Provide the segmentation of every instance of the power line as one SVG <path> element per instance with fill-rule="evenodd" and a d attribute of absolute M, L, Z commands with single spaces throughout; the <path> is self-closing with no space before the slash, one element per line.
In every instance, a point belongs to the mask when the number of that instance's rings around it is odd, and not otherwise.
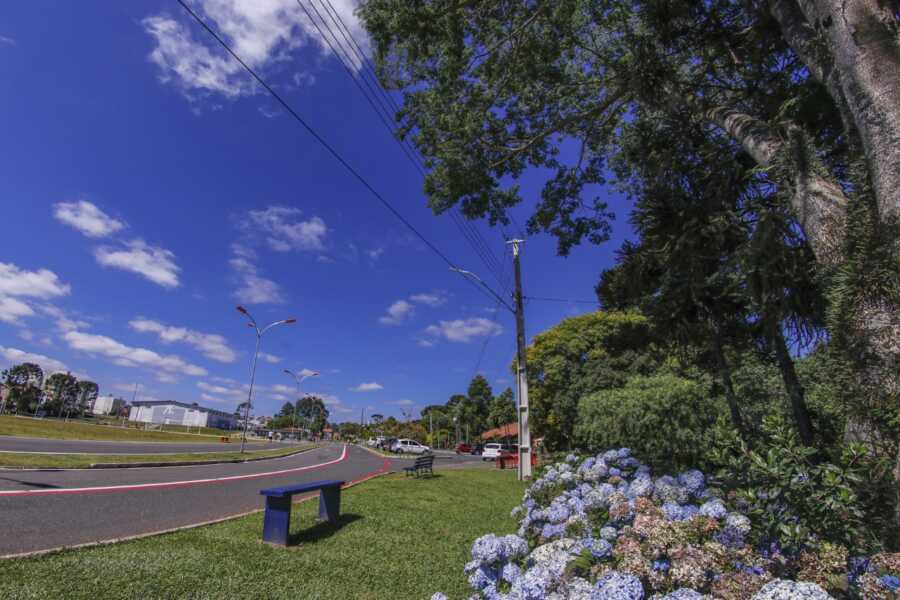
<path fill-rule="evenodd" d="M 527 300 L 547 301 L 552 302 L 580 303 L 587 304 L 593 304 L 598 305 L 601 303 L 597 300 L 570 299 L 562 298 L 541 297 L 529 296 L 522 297 Z"/>
<path fill-rule="evenodd" d="M 324 10 L 346 43 L 346 48 L 341 44 L 333 30 L 316 7 L 313 0 L 308 0 L 310 5 L 343 52 L 339 54 L 301 1 L 296 0 L 328 44 L 358 88 L 365 96 L 371 107 L 378 113 L 379 117 L 423 178 L 426 174 L 424 161 L 415 148 L 405 137 L 401 139 L 394 128 L 389 125 L 391 108 L 395 113 L 399 111 L 399 106 L 381 85 L 370 61 L 354 38 L 346 23 L 334 7 L 331 0 L 318 0 Z M 463 216 L 458 207 L 454 206 L 448 212 L 455 225 L 488 270 L 497 280 L 504 292 L 508 293 L 511 283 L 503 279 L 503 266 L 475 225 Z M 360 77 L 374 98 L 374 102 L 356 80 L 353 71 L 347 63 L 353 63 L 350 53 L 354 54 L 360 66 Z M 369 83 L 369 78 L 373 82 L 377 95 Z M 375 107 L 375 103 L 379 104 L 381 112 Z M 388 117 L 386 121 L 382 116 L 382 112 Z"/>
<path fill-rule="evenodd" d="M 240 65 L 323 147 L 391 213 L 402 223 L 434 253 L 453 270 L 457 268 L 455 264 L 414 226 L 385 198 L 332 146 L 308 123 L 228 45 L 184 0 L 177 0 L 184 10 L 196 20 Z M 476 283 L 469 281 L 481 292 L 487 294 Z"/>

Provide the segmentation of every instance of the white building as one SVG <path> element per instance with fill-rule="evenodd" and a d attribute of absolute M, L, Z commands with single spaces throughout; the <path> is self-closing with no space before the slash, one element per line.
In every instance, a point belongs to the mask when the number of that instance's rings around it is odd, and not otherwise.
<path fill-rule="evenodd" d="M 112 413 L 115 407 L 116 399 L 112 395 L 98 396 L 91 407 L 91 412 L 96 415 L 107 415 Z"/>
<path fill-rule="evenodd" d="M 233 429 L 237 427 L 237 420 L 234 415 L 226 412 L 202 407 L 195 403 L 189 404 L 172 401 L 134 401 L 128 416 L 130 421 L 165 425 L 170 424 L 194 427 L 207 427 L 223 429 Z"/>

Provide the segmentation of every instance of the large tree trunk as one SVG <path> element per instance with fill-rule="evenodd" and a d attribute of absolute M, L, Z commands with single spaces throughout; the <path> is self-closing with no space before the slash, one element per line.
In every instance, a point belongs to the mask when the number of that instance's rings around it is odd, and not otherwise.
<path fill-rule="evenodd" d="M 711 342 L 712 349 L 717 365 L 718 373 L 725 392 L 726 401 L 730 410 L 732 422 L 744 440 L 748 439 L 746 428 L 740 412 L 736 395 L 734 391 L 733 386 L 730 368 L 723 351 L 721 335 L 717 328 L 713 327 L 711 338 Z"/>
<path fill-rule="evenodd" d="M 842 260 L 846 213 L 848 199 L 838 183 L 820 174 L 815 163 L 816 159 L 808 153 L 798 131 L 789 139 L 785 139 L 760 120 L 728 107 L 718 106 L 706 111 L 704 116 L 742 146 L 747 153 L 762 167 L 773 166 L 777 160 L 789 165 L 792 176 L 784 184 L 790 186 L 792 209 L 819 263 L 825 265 L 838 265 Z"/>
<path fill-rule="evenodd" d="M 836 98 L 837 103 L 846 102 L 862 142 L 878 206 L 879 216 L 883 222 L 891 222 L 900 216 L 900 34 L 896 16 L 891 9 L 894 3 L 881 0 L 799 0 L 798 4 L 807 20 L 826 43 L 838 74 L 843 100 Z"/>
<path fill-rule="evenodd" d="M 814 436 L 812 423 L 805 400 L 805 393 L 796 372 L 794 362 L 790 354 L 782 331 L 777 321 L 773 321 L 767 325 L 769 341 L 774 352 L 790 403 L 793 414 L 802 443 L 807 446 L 813 446 Z"/>

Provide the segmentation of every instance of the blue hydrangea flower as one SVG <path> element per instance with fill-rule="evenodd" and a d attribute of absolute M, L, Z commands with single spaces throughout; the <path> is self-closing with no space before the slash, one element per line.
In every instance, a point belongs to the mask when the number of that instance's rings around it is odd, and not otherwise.
<path fill-rule="evenodd" d="M 436 592 L 431 598 L 430 600 L 448 600 L 447 596 L 441 592 Z"/>
<path fill-rule="evenodd" d="M 689 495 L 687 489 L 679 484 L 672 476 L 664 476 L 657 479 L 654 483 L 654 493 L 653 495 L 655 499 L 664 503 L 669 502 L 681 504 L 687 503 Z"/>
<path fill-rule="evenodd" d="M 619 459 L 623 459 L 628 458 L 631 454 L 631 450 L 628 448 L 621 448 L 616 451 L 617 453 L 617 458 Z"/>
<path fill-rule="evenodd" d="M 703 516 L 718 519 L 724 518 L 727 513 L 727 509 L 721 499 L 715 498 L 706 502 L 700 507 L 699 514 Z"/>
<path fill-rule="evenodd" d="M 573 463 L 577 461 L 578 459 L 577 455 L 573 454 L 575 453 L 569 453 L 565 458 L 566 462 Z"/>
<path fill-rule="evenodd" d="M 540 536 L 547 539 L 552 539 L 561 536 L 565 533 L 565 524 L 545 524 L 541 529 Z"/>
<path fill-rule="evenodd" d="M 505 581 L 510 584 L 520 577 L 522 572 L 520 567 L 514 563 L 506 563 L 501 570 L 500 575 L 501 579 Z"/>
<path fill-rule="evenodd" d="M 738 531 L 743 535 L 745 535 L 749 533 L 751 529 L 751 522 L 749 518 L 742 514 L 738 513 L 728 513 L 725 520 L 725 525 Z"/>
<path fill-rule="evenodd" d="M 608 470 L 609 476 L 620 476 L 622 473 L 621 469 L 620 469 L 616 467 L 612 467 Z"/>
<path fill-rule="evenodd" d="M 878 579 L 879 583 L 893 592 L 897 592 L 900 588 L 900 577 L 895 576 L 893 575 L 887 574 L 882 576 Z"/>
<path fill-rule="evenodd" d="M 620 573 L 616 571 L 610 571 L 597 581 L 598 594 L 595 596 L 599 600 L 642 600 L 644 593 L 642 585 L 639 579 L 633 575 Z"/>
<path fill-rule="evenodd" d="M 682 487 L 686 488 L 689 493 L 695 496 L 699 495 L 705 488 L 705 476 L 700 470 L 690 470 L 680 474 L 678 477 L 678 482 Z"/>
<path fill-rule="evenodd" d="M 742 533 L 733 527 L 726 527 L 716 532 L 713 536 L 713 540 L 728 548 L 738 549 L 744 546 L 744 537 Z"/>
<path fill-rule="evenodd" d="M 600 529 L 600 537 L 605 540 L 610 541 L 614 541 L 618 536 L 618 531 L 616 528 L 609 526 L 605 526 Z"/>
<path fill-rule="evenodd" d="M 654 560 L 652 564 L 652 569 L 656 571 L 667 571 L 671 568 L 671 563 L 666 560 Z"/>
<path fill-rule="evenodd" d="M 487 568 L 489 567 L 480 566 L 471 573 L 468 578 L 468 582 L 473 589 L 482 590 L 491 585 L 496 585 L 499 574 L 495 569 Z"/>
<path fill-rule="evenodd" d="M 701 600 L 705 597 L 701 593 L 689 588 L 681 588 L 664 596 L 662 600 Z"/>
<path fill-rule="evenodd" d="M 607 463 L 611 463 L 616 461 L 619 457 L 618 455 L 618 451 L 614 450 L 610 450 L 605 452 L 600 455 L 600 460 L 601 460 Z"/>
<path fill-rule="evenodd" d="M 584 547 L 588 549 L 595 558 L 605 558 L 611 555 L 612 551 L 612 546 L 606 539 L 595 539 L 591 537 L 587 537 L 580 541 Z"/>
<path fill-rule="evenodd" d="M 769 582 L 760 589 L 752 598 L 752 600 L 832 600 L 832 598 L 826 591 L 816 584 L 808 582 L 800 582 L 777 579 Z"/>
<path fill-rule="evenodd" d="M 548 591 L 555 581 L 553 573 L 543 566 L 536 566 L 524 572 L 524 573 L 512 583 L 509 596 L 518 600 L 544 600 Z"/>

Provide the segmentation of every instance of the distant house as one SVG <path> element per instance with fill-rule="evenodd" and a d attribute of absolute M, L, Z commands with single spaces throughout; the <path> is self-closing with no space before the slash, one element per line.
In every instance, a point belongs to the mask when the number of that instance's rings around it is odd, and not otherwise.
<path fill-rule="evenodd" d="M 171 424 L 193 427 L 207 427 L 223 429 L 233 429 L 237 427 L 237 418 L 230 413 L 200 406 L 196 403 L 190 404 L 173 401 L 134 401 L 132 405 L 128 416 L 129 421 L 164 425 Z"/>
<path fill-rule="evenodd" d="M 117 399 L 110 395 L 103 396 L 98 396 L 95 400 L 91 409 L 91 412 L 96 415 L 108 415 L 113 413 L 116 407 L 116 401 Z M 118 403 L 122 403 L 120 399 Z"/>

